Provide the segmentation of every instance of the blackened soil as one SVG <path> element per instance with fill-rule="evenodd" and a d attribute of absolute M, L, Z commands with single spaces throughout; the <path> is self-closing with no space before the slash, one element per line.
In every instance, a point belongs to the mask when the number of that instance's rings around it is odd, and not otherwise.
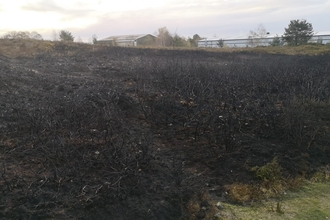
<path fill-rule="evenodd" d="M 0 219 L 187 219 L 190 215 L 187 203 L 195 196 L 206 192 L 223 199 L 226 185 L 237 183 L 254 183 L 258 181 L 250 168 L 257 166 L 262 166 L 277 157 L 286 178 L 306 173 L 311 174 L 319 167 L 327 164 L 330 158 L 329 141 L 326 134 L 315 133 L 313 120 L 320 120 L 317 128 L 321 130 L 330 124 L 328 116 L 311 118 L 312 110 L 295 111 L 291 108 L 293 99 L 310 97 L 325 102 L 329 101 L 329 56 L 310 57 L 241 53 L 219 53 L 203 51 L 166 50 L 123 48 L 114 47 L 93 49 L 89 47 L 78 48 L 56 47 L 54 51 L 27 56 L 12 58 L 0 55 Z M 305 115 L 309 115 L 305 121 L 301 122 Z"/>

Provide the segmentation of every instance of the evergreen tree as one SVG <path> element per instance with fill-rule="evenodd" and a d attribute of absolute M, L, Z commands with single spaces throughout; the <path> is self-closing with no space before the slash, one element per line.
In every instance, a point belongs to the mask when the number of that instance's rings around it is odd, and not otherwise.
<path fill-rule="evenodd" d="M 61 30 L 59 34 L 59 37 L 61 41 L 73 42 L 74 41 L 74 37 L 72 36 L 71 32 L 63 30 Z"/>
<path fill-rule="evenodd" d="M 270 42 L 270 46 L 282 46 L 283 45 L 283 41 L 280 37 L 276 36 L 273 40 L 274 41 Z"/>
<path fill-rule="evenodd" d="M 288 28 L 285 28 L 285 32 L 283 36 L 283 38 L 288 45 L 290 45 L 294 46 L 306 44 L 312 37 L 314 33 L 313 30 L 312 24 L 307 22 L 306 20 L 302 20 L 296 19 L 298 20 L 291 20 L 289 26 L 288 24 Z"/>
<path fill-rule="evenodd" d="M 224 40 L 223 39 L 219 39 L 219 42 L 218 40 L 217 45 L 221 48 L 225 47 L 224 46 Z"/>

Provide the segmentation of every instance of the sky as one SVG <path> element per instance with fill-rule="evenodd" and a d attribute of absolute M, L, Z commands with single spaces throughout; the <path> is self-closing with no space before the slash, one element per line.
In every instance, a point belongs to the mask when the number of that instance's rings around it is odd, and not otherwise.
<path fill-rule="evenodd" d="M 247 36 L 250 30 L 256 30 L 261 23 L 271 35 L 277 34 L 282 35 L 290 20 L 303 19 L 312 24 L 315 32 L 322 31 L 330 31 L 330 0 L 92 0 L 0 0 L 0 37 L 11 31 L 37 31 L 45 40 L 52 40 L 55 33 L 64 30 L 70 31 L 76 40 L 80 39 L 84 42 L 89 42 L 94 34 L 100 39 L 114 35 L 137 34 L 156 34 L 159 28 L 166 27 L 170 32 L 186 37 L 191 37 L 195 34 L 209 38 L 216 37 L 223 38 Z"/>

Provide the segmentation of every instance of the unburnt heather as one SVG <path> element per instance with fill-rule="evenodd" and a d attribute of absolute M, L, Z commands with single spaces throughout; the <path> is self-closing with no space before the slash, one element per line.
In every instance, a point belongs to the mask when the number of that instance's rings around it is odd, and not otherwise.
<path fill-rule="evenodd" d="M 220 201 L 229 200 L 226 196 L 229 184 L 257 184 L 259 180 L 251 169 L 269 163 L 276 157 L 285 178 L 311 174 L 321 166 L 326 165 L 330 158 L 330 96 L 330 55 L 310 56 L 273 55 L 248 52 L 222 53 L 198 50 L 191 51 L 111 47 L 107 48 L 75 47 L 59 44 L 46 51 L 39 49 L 31 55 L 9 57 L 0 55 L 0 219 L 49 219 L 54 218 L 103 219 L 203 219 L 210 215 L 213 204 L 203 194 Z M 191 203 L 197 204 L 197 208 L 192 208 Z"/>

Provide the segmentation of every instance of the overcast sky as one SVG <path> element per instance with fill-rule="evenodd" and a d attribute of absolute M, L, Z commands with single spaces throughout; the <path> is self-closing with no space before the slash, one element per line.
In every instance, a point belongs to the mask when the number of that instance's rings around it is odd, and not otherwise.
<path fill-rule="evenodd" d="M 330 31 L 330 0 L 203 0 L 0 0 L 0 37 L 10 31 L 36 31 L 42 35 L 44 39 L 52 39 L 54 31 L 69 30 L 76 38 L 80 37 L 84 42 L 88 42 L 92 35 L 96 34 L 100 39 L 113 35 L 154 33 L 161 27 L 166 26 L 171 33 L 176 33 L 182 36 L 191 37 L 195 34 L 209 38 L 215 36 L 223 38 L 231 37 L 246 36 L 250 30 L 254 30 L 262 23 L 269 33 L 282 35 L 290 20 L 297 19 L 305 19 L 313 25 L 314 31 Z"/>

